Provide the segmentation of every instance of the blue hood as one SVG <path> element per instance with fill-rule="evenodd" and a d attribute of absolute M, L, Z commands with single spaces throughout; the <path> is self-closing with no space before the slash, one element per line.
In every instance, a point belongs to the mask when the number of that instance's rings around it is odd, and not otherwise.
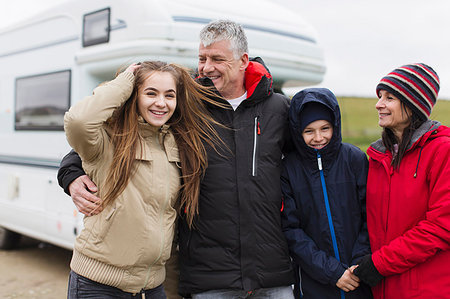
<path fill-rule="evenodd" d="M 333 113 L 334 118 L 333 129 L 333 138 L 327 146 L 320 150 L 321 155 L 325 158 L 332 159 L 337 152 L 342 142 L 341 131 L 341 119 L 339 106 L 336 97 L 329 89 L 323 88 L 308 88 L 297 93 L 292 99 L 289 112 L 289 125 L 291 134 L 296 150 L 303 159 L 308 158 L 314 158 L 315 160 L 316 154 L 315 149 L 308 147 L 303 139 L 301 130 L 299 117 L 305 104 L 312 102 L 320 103 L 328 107 Z"/>

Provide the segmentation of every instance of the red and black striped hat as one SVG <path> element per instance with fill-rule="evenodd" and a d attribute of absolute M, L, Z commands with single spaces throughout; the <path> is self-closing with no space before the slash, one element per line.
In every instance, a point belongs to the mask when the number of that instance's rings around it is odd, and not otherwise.
<path fill-rule="evenodd" d="M 385 90 L 391 93 L 396 97 L 407 105 L 411 109 L 418 114 L 419 117 L 424 120 L 428 119 L 431 113 L 432 109 L 436 102 L 440 86 L 439 78 L 436 72 L 428 65 L 421 63 L 415 63 L 402 66 L 394 70 L 384 77 L 380 81 L 376 88 L 377 96 L 379 95 L 379 90 Z"/>

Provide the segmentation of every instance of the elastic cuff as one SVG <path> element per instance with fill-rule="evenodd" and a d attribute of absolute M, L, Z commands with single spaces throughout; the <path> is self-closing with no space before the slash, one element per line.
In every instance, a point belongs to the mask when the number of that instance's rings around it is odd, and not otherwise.
<path fill-rule="evenodd" d="M 335 274 L 330 283 L 331 285 L 335 286 L 337 282 L 342 276 L 346 270 L 346 268 L 341 264 L 339 267 L 339 269 Z"/>

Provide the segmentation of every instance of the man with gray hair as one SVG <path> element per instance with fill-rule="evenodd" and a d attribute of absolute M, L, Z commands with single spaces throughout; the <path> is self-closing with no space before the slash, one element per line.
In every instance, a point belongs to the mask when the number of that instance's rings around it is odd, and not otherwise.
<path fill-rule="evenodd" d="M 216 89 L 218 90 L 221 96 L 228 100 L 234 99 L 243 95 L 245 90 L 244 85 L 244 72 L 249 63 L 247 38 L 241 26 L 231 21 L 222 20 L 211 23 L 202 29 L 200 33 L 199 59 L 198 70 L 201 77 L 206 77 L 212 80 Z"/>
<path fill-rule="evenodd" d="M 200 84 L 214 87 L 220 95 L 215 100 L 229 106 L 229 110 L 206 103 L 207 108 L 215 120 L 227 127 L 214 126 L 225 144 L 218 144 L 214 150 L 207 142 L 208 167 L 200 185 L 199 212 L 190 229 L 182 211 L 179 223 L 180 278 L 179 283 L 179 294 L 196 299 L 223 298 L 248 298 L 293 299 L 292 286 L 294 282 L 294 273 L 286 241 L 281 228 L 281 212 L 283 208 L 280 181 L 280 167 L 282 155 L 289 139 L 287 116 L 290 101 L 284 96 L 273 92 L 271 75 L 260 58 L 250 59 L 248 53 L 247 38 L 241 26 L 232 21 L 220 20 L 209 23 L 200 32 L 198 71 Z M 85 189 L 92 189 L 93 184 L 81 170 L 81 161 L 77 162 L 76 153 L 71 152 L 62 162 L 58 177 L 60 184 L 72 197 L 78 209 L 86 214 L 91 213 L 99 199 Z"/>
<path fill-rule="evenodd" d="M 280 166 L 282 154 L 288 138 L 287 117 L 289 102 L 287 98 L 272 91 L 272 78 L 261 59 L 249 60 L 246 36 L 241 26 L 233 22 L 221 20 L 209 24 L 200 31 L 200 38 L 198 71 L 202 85 L 213 85 L 225 100 L 216 99 L 225 104 L 230 105 L 230 109 L 208 107 L 214 119 L 232 129 L 216 128 L 228 148 L 221 148 L 219 154 L 213 150 L 208 150 L 208 168 L 201 184 L 199 203 L 199 214 L 191 230 L 182 216 L 179 225 L 180 277 L 179 289 L 182 294 L 192 294 L 193 299 L 226 298 L 271 298 L 275 299 L 294 298 L 291 286 L 294 278 L 286 241 L 281 228 L 280 211 L 282 207 L 280 184 Z"/>

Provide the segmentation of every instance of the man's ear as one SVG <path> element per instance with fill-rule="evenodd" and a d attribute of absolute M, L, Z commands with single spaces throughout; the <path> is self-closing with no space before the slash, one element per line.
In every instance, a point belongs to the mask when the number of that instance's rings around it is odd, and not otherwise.
<path fill-rule="evenodd" d="M 241 57 L 240 59 L 241 65 L 240 69 L 243 70 L 244 70 L 248 67 L 249 63 L 249 57 L 248 53 L 244 53 Z"/>

